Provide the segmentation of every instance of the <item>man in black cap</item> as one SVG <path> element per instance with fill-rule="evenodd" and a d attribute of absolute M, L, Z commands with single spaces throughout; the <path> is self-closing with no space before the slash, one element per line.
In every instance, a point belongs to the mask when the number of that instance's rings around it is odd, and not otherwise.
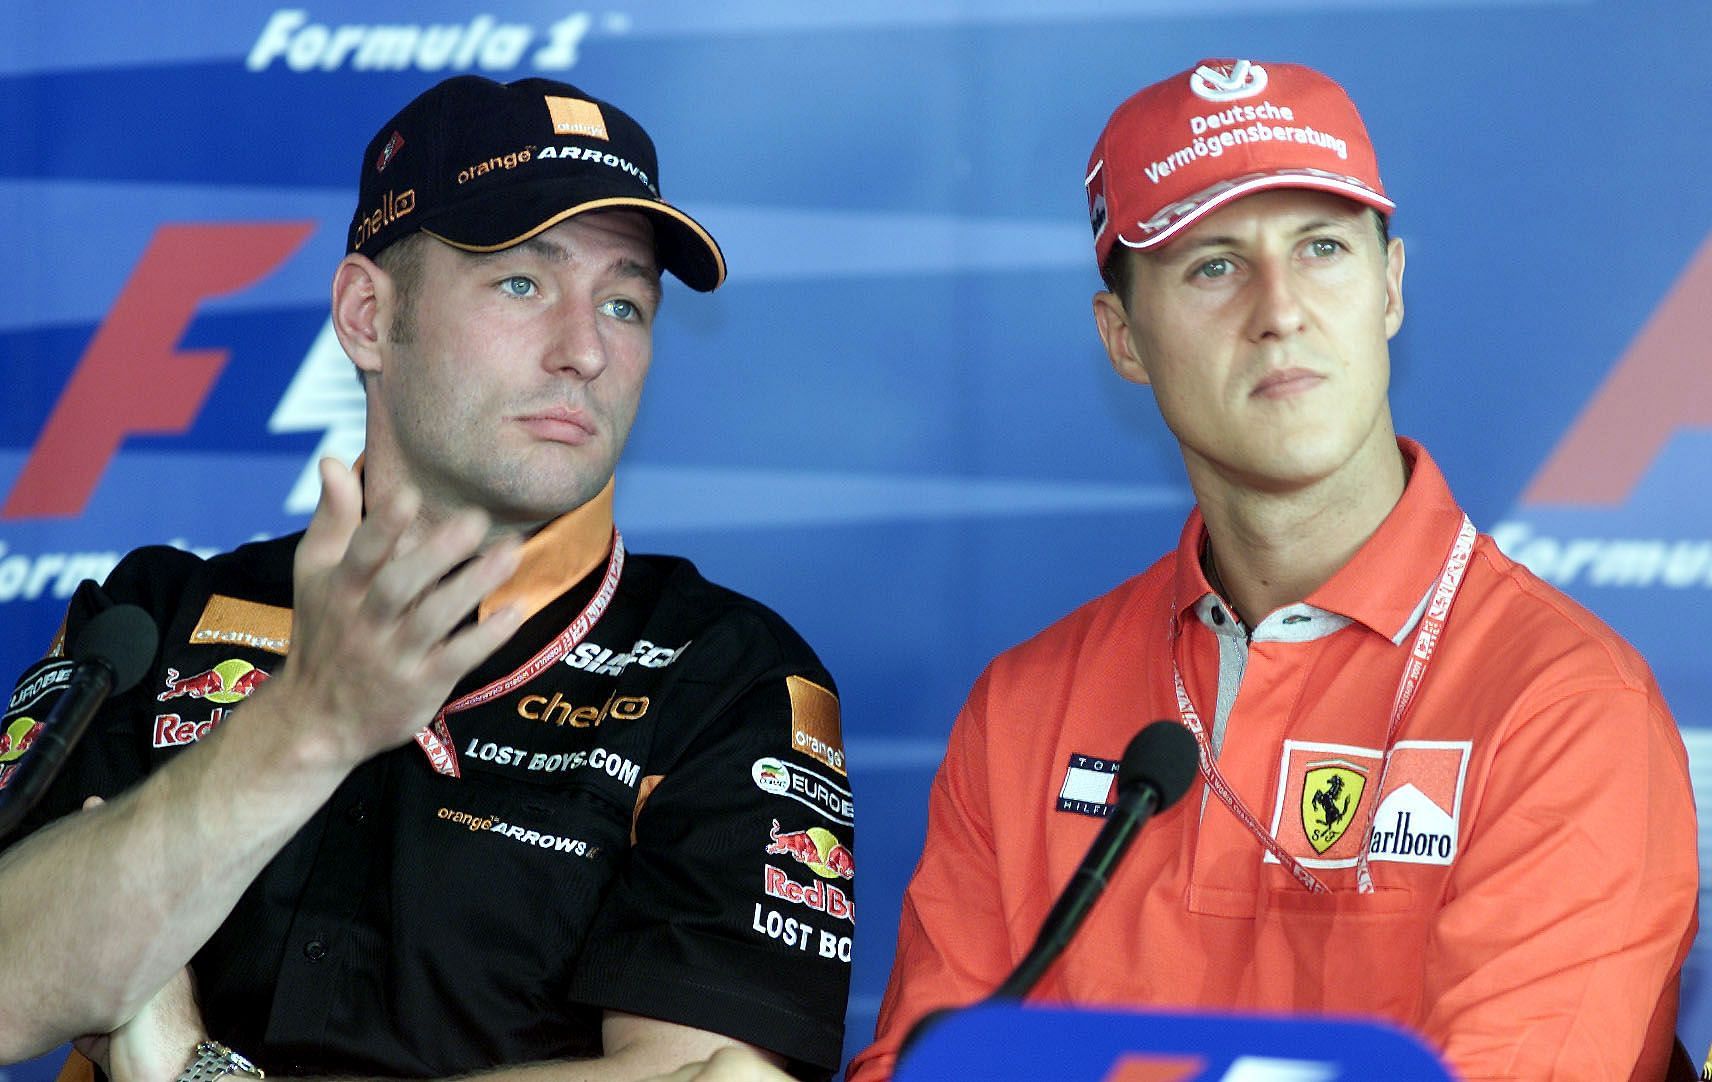
<path fill-rule="evenodd" d="M 628 115 L 563 83 L 460 76 L 433 87 L 381 128 L 364 153 L 358 207 L 333 285 L 333 325 L 367 392 L 366 451 L 357 471 L 324 460 L 320 503 L 306 531 L 206 560 L 171 548 L 143 548 L 73 598 L 58 645 L 25 682 L 70 666 L 62 651 L 94 614 L 121 602 L 143 607 L 162 631 L 150 677 L 109 704 L 0 864 L 0 1062 L 25 1058 L 76 1037 L 120 1082 L 209 1081 L 231 1074 L 439 1077 L 495 1070 L 588 1079 L 644 1078 L 745 1045 L 803 1077 L 826 1077 L 839 1063 L 853 926 L 853 818 L 833 683 L 810 649 L 775 613 L 706 581 L 683 559 L 627 555 L 611 516 L 613 475 L 647 372 L 662 267 L 699 292 L 721 284 L 725 261 L 707 230 L 661 198 L 653 143 Z"/>

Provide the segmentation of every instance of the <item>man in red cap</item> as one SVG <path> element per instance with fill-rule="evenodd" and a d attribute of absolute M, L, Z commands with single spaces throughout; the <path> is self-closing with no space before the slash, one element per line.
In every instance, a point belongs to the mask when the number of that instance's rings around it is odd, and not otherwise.
<path fill-rule="evenodd" d="M 722 252 L 702 225 L 662 198 L 653 141 L 622 109 L 560 82 L 457 76 L 427 90 L 380 127 L 362 155 L 358 202 L 333 281 L 332 324 L 367 393 L 366 446 L 360 472 L 324 461 L 322 499 L 306 531 L 206 559 L 161 546 L 130 553 L 102 586 L 85 582 L 69 605 L 62 643 L 115 603 L 140 606 L 160 628 L 160 647 L 141 686 L 110 701 L 0 863 L 0 1063 L 39 1054 L 78 1035 L 118 1082 L 212 1082 L 229 1075 L 641 1079 L 705 1060 L 785 1064 L 797 1078 L 827 1077 L 839 1067 L 854 910 L 814 911 L 803 894 L 854 896 L 853 820 L 833 682 L 806 643 L 765 606 L 705 581 L 685 559 L 627 553 L 612 519 L 613 478 L 648 372 L 664 271 L 705 293 L 725 277 Z M 71 664 L 57 647 L 19 686 L 56 689 Z M 47 713 L 58 690 L 14 696 L 8 712 Z M 781 832 L 806 840 L 791 853 L 767 858 Z M 0 785 L 31 762 L 0 762 Z"/>
<path fill-rule="evenodd" d="M 1048 910 L 1111 808 L 1114 761 L 1148 718 L 1177 718 L 1196 738 L 1200 777 L 1184 798 L 1149 823 L 1075 940 L 1037 986 L 1040 999 L 1079 1003 L 1378 1016 L 1419 1030 L 1466 1079 L 1660 1078 L 1672 1047 L 1679 969 L 1696 930 L 1696 823 L 1683 746 L 1657 686 L 1636 651 L 1584 610 L 1507 558 L 1461 512 L 1425 448 L 1395 435 L 1388 403 L 1389 341 L 1403 321 L 1404 244 L 1388 235 L 1389 199 L 1359 114 L 1337 83 L 1299 65 L 1210 59 L 1137 93 L 1113 113 L 1088 163 L 1085 189 L 1105 291 L 1093 298 L 1096 325 L 1118 375 L 1149 387 L 1178 442 L 1197 501 L 1175 549 L 1152 567 L 995 660 L 973 688 L 932 788 L 926 849 L 905 897 L 896 962 L 873 1045 L 852 1064 L 851 1082 L 886 1078 L 902 1038 L 927 1011 L 988 996 L 1027 952 Z"/>

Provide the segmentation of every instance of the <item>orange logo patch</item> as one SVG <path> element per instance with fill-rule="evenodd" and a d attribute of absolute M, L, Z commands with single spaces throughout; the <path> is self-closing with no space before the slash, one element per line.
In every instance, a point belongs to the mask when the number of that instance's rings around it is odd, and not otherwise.
<path fill-rule="evenodd" d="M 584 136 L 606 141 L 609 137 L 603 114 L 595 103 L 579 99 L 555 96 L 545 96 L 555 135 L 566 136 Z"/>
<path fill-rule="evenodd" d="M 210 598 L 188 639 L 190 643 L 202 645 L 219 644 L 254 648 L 284 656 L 289 652 L 292 621 L 292 609 L 216 594 Z"/>
<path fill-rule="evenodd" d="M 792 748 L 824 764 L 841 775 L 846 775 L 844 750 L 842 744 L 839 701 L 831 691 L 800 676 L 787 676 L 787 685 L 792 711 Z"/>

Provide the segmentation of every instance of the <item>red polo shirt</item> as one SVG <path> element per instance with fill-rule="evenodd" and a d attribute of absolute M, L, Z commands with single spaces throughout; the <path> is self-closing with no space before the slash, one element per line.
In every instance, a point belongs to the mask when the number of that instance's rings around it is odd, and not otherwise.
<path fill-rule="evenodd" d="M 1177 718 L 1169 628 L 1174 604 L 1183 626 L 1175 657 L 1206 727 L 1219 732 L 1218 768 L 1259 823 L 1331 890 L 1305 890 L 1202 781 L 1146 827 L 1077 937 L 1035 990 L 1037 999 L 1095 1004 L 1372 1015 L 1415 1027 L 1468 1079 L 1620 1078 L 1663 1071 L 1673 1037 L 1679 969 L 1696 931 L 1697 831 L 1685 753 L 1674 722 L 1643 659 L 1613 631 L 1480 537 L 1416 703 L 1387 748 L 1387 726 L 1405 658 L 1463 518 L 1440 473 L 1419 446 L 1401 441 L 1413 471 L 1400 503 L 1351 561 L 1310 598 L 1243 629 L 1211 590 L 1199 569 L 1204 524 L 1192 513 L 1175 553 L 995 660 L 972 689 L 932 788 L 926 849 L 904 899 L 896 961 L 873 1045 L 851 1064 L 851 1082 L 875 1082 L 890 1075 L 899 1039 L 927 1009 L 985 997 L 1021 958 L 1100 826 L 1108 771 L 1136 730 L 1154 718 Z M 1366 839 L 1375 892 L 1357 893 L 1355 860 Z"/>

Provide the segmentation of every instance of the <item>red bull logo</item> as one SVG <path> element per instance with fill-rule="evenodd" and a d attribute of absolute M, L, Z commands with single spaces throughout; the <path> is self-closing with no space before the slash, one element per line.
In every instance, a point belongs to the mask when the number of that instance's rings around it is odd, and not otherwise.
<path fill-rule="evenodd" d="M 157 701 L 164 702 L 183 697 L 208 700 L 216 704 L 227 705 L 244 700 L 269 678 L 269 673 L 241 659 L 229 659 L 204 672 L 181 678 L 175 668 L 167 668 L 165 675 L 165 689 L 157 695 Z"/>
<path fill-rule="evenodd" d="M 788 855 L 825 879 L 852 879 L 854 874 L 854 860 L 852 851 L 842 844 L 831 831 L 820 827 L 812 827 L 806 830 L 781 834 L 779 820 L 773 819 L 770 832 L 771 844 L 765 849 L 766 854 Z"/>
<path fill-rule="evenodd" d="M 157 715 L 154 722 L 153 747 L 160 748 L 188 745 L 204 737 L 223 720 L 228 712 L 223 708 L 216 708 L 207 720 L 199 722 L 184 719 L 177 713 Z"/>
<path fill-rule="evenodd" d="M 854 922 L 854 902 L 846 893 L 834 884 L 817 880 L 805 886 L 791 879 L 784 871 L 769 864 L 764 866 L 763 888 L 766 895 L 802 906 L 842 920 Z"/>
<path fill-rule="evenodd" d="M 17 718 L 4 730 L 0 732 L 0 764 L 15 762 L 23 755 L 34 742 L 44 728 L 44 724 L 26 716 Z"/>

